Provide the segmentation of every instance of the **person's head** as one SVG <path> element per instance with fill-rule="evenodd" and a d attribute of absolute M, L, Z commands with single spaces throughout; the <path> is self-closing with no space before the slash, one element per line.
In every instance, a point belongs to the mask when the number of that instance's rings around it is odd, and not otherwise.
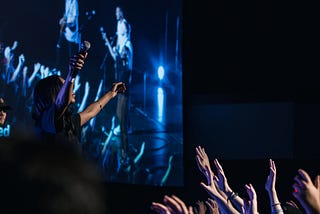
<path fill-rule="evenodd" d="M 14 140 L 5 144 L 0 144 L 0 169 L 2 173 L 0 177 L 1 198 L 2 204 L 0 207 L 0 213 L 18 213 L 23 212 L 36 214 L 45 213 L 49 214 L 72 213 L 87 213 L 106 214 L 106 192 L 101 172 L 92 163 L 87 161 L 66 144 L 54 144 L 43 142 L 33 138 L 21 139 Z"/>
<path fill-rule="evenodd" d="M 288 200 L 290 201 L 285 201 L 287 202 L 283 205 L 282 206 L 282 207 L 284 214 L 303 214 L 302 210 L 298 207 L 298 205 L 292 200 Z"/>
<path fill-rule="evenodd" d="M 119 6 L 117 6 L 115 12 L 116 19 L 119 20 L 123 19 L 124 17 L 123 11 L 121 7 Z"/>
<path fill-rule="evenodd" d="M 39 119 L 40 116 L 43 111 L 49 107 L 55 102 L 59 92 L 65 80 L 58 75 L 52 75 L 38 81 L 35 86 L 34 88 L 33 95 L 33 110 L 32 117 L 35 119 Z M 75 96 L 73 93 L 73 97 L 71 103 L 75 103 Z"/>
<path fill-rule="evenodd" d="M 282 206 L 284 214 L 303 214 L 303 212 L 298 208 L 288 205 L 284 205 L 283 208 Z"/>
<path fill-rule="evenodd" d="M 5 104 L 5 102 L 3 98 L 0 98 L 0 125 L 4 125 L 5 121 L 6 121 L 7 111 L 12 109 L 11 106 Z"/>

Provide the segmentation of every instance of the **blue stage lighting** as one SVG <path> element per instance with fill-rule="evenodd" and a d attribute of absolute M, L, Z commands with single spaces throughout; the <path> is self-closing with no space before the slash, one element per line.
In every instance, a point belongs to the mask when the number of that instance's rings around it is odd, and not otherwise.
<path fill-rule="evenodd" d="M 163 66 L 159 66 L 158 69 L 158 76 L 159 80 L 162 80 L 164 76 L 164 71 L 165 73 L 164 68 Z"/>

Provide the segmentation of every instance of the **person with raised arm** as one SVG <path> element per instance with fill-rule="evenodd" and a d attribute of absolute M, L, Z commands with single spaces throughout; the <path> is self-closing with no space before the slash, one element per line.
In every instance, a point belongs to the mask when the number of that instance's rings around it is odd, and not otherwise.
<path fill-rule="evenodd" d="M 32 117 L 35 122 L 36 133 L 43 141 L 50 142 L 68 142 L 75 146 L 79 150 L 81 151 L 81 147 L 80 143 L 81 139 L 81 132 L 82 126 L 88 122 L 92 118 L 96 116 L 105 106 L 109 101 L 118 95 L 118 93 L 124 93 L 126 89 L 125 84 L 122 82 L 113 83 L 112 88 L 106 92 L 97 100 L 89 105 L 81 112 L 74 112 L 72 106 L 75 102 L 74 85 L 75 78 L 84 65 L 84 61 L 88 54 L 85 50 L 84 52 L 80 52 L 70 59 L 69 66 L 69 70 L 66 78 L 64 79 L 57 75 L 52 75 L 38 81 L 34 89 L 33 96 L 33 108 Z"/>

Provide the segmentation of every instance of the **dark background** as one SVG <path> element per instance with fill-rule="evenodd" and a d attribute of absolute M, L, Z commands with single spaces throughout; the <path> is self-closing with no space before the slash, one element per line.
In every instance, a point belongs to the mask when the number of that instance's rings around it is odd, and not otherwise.
<path fill-rule="evenodd" d="M 196 200 L 205 200 L 208 196 L 199 185 L 203 178 L 198 171 L 195 162 L 195 146 L 202 145 L 212 159 L 217 157 L 223 166 L 231 186 L 245 198 L 244 184 L 251 182 L 254 186 L 258 195 L 258 208 L 261 213 L 268 213 L 268 200 L 264 185 L 268 172 L 268 158 L 274 158 L 277 168 L 277 188 L 281 202 L 291 199 L 293 178 L 298 168 L 307 169 L 313 178 L 319 172 L 320 154 L 319 145 L 319 118 L 319 69 L 318 62 L 319 38 L 316 6 L 313 2 L 290 1 L 233 1 L 229 0 L 207 1 L 183 0 L 183 76 L 185 171 L 185 187 L 156 187 L 118 184 L 106 184 L 109 195 L 108 203 L 111 213 L 150 213 L 149 208 L 152 201 L 162 201 L 164 194 L 177 194 L 189 204 L 194 204 Z M 52 30 L 52 34 L 56 33 L 56 29 L 50 29 L 42 26 L 56 25 L 61 14 L 57 13 L 56 20 L 46 20 L 46 13 L 38 23 L 29 23 L 42 29 L 32 30 L 25 26 L 29 34 L 20 36 L 17 40 L 28 39 L 35 41 L 25 48 L 26 52 L 40 42 L 43 31 Z M 38 7 L 27 2 L 18 2 L 24 10 L 16 16 L 17 21 L 27 16 L 33 16 L 35 12 L 25 8 Z M 144 19 L 151 22 L 156 15 L 147 10 L 143 10 Z M 40 2 L 52 10 L 63 11 L 54 3 Z M 127 8 L 129 17 L 134 20 L 135 15 L 129 13 L 130 4 L 136 8 L 137 1 L 130 1 Z M 39 45 L 44 48 L 38 52 L 46 52 L 49 47 L 45 45 Z M 110 22 L 106 21 L 105 28 L 108 35 Z M 114 10 L 110 8 L 109 16 L 113 17 Z M 7 26 L 15 27 L 14 21 Z M 133 37 L 143 37 L 143 35 L 134 35 Z M 10 8 L 15 9 L 13 2 Z M 50 43 L 55 44 L 54 38 Z M 152 1 L 148 7 L 152 8 Z M 114 26 L 110 32 L 114 32 Z"/>
<path fill-rule="evenodd" d="M 184 99 L 187 107 L 185 121 L 186 164 L 187 174 L 186 178 L 187 188 L 180 193 L 192 204 L 199 198 L 205 200 L 207 196 L 199 186 L 199 182 L 203 177 L 190 176 L 196 168 L 194 158 L 195 146 L 202 145 L 206 148 L 210 157 L 219 159 L 231 185 L 245 198 L 244 185 L 249 182 L 253 184 L 258 195 L 258 208 L 261 213 L 269 213 L 269 201 L 264 186 L 268 173 L 268 158 L 274 158 L 277 168 L 277 189 L 281 203 L 293 198 L 291 194 L 293 179 L 298 168 L 303 168 L 310 172 L 312 178 L 319 173 L 320 156 L 319 143 L 319 68 L 316 51 L 320 47 L 317 38 L 319 34 L 315 27 L 317 23 L 315 5 L 298 1 L 225 1 L 184 1 L 184 65 L 185 83 Z"/>

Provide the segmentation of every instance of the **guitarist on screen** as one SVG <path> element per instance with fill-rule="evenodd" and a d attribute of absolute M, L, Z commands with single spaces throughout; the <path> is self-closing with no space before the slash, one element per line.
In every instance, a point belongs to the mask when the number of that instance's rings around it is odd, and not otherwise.
<path fill-rule="evenodd" d="M 110 43 L 108 39 L 103 31 L 103 28 L 99 29 L 102 31 L 102 36 L 109 51 L 114 61 L 115 77 L 115 81 L 123 81 L 126 85 L 127 91 L 126 89 L 125 93 L 118 94 L 117 98 L 116 117 L 116 127 L 114 130 L 114 135 L 120 135 L 121 142 L 119 154 L 119 170 L 127 169 L 130 164 L 132 160 L 129 158 L 128 149 L 128 134 L 130 126 L 129 116 L 130 100 L 130 87 L 132 72 L 133 53 L 133 49 L 130 36 L 131 34 L 131 26 L 124 17 L 123 11 L 121 7 L 117 6 L 115 12 L 117 23 L 116 38 L 114 45 Z"/>
<path fill-rule="evenodd" d="M 69 61 L 62 62 L 62 59 L 68 59 L 74 55 L 78 51 L 80 42 L 79 27 L 78 19 L 79 15 L 78 0 L 65 0 L 65 8 L 63 16 L 59 19 L 59 36 L 56 47 L 57 48 L 56 65 L 61 71 L 66 70 Z"/>

